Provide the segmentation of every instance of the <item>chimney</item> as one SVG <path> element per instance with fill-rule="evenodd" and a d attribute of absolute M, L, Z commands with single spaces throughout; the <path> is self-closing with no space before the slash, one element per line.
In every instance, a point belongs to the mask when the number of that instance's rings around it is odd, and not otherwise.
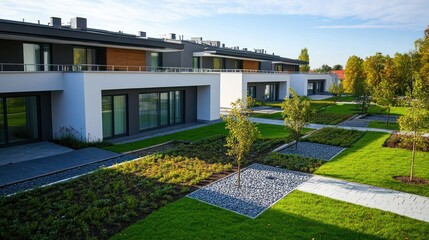
<path fill-rule="evenodd" d="M 223 48 L 225 48 L 225 44 L 223 42 L 222 47 Z"/>
<path fill-rule="evenodd" d="M 174 33 L 170 33 L 168 37 L 170 39 L 175 40 L 176 38 L 176 34 Z"/>
<path fill-rule="evenodd" d="M 138 34 L 139 38 L 140 37 L 146 38 L 146 32 L 144 31 L 139 31 Z"/>
<path fill-rule="evenodd" d="M 50 25 L 54 27 L 61 27 L 62 23 L 61 25 L 61 18 L 55 17 L 51 17 L 50 20 Z"/>
<path fill-rule="evenodd" d="M 71 19 L 71 28 L 75 29 L 86 30 L 87 28 L 87 20 L 86 18 L 76 17 Z"/>

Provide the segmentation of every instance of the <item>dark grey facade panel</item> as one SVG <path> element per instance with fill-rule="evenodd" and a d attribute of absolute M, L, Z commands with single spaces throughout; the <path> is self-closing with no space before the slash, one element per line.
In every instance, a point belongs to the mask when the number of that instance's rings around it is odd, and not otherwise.
<path fill-rule="evenodd" d="M 260 65 L 261 66 L 261 70 L 265 70 L 270 71 L 272 70 L 272 66 L 271 62 L 267 61 L 262 61 Z"/>
<path fill-rule="evenodd" d="M 185 123 L 197 122 L 197 87 L 180 87 L 178 88 L 157 88 L 135 89 L 113 90 L 108 90 L 102 91 L 102 96 L 109 95 L 127 95 L 128 116 L 128 135 L 135 135 L 141 133 L 139 129 L 139 94 L 144 93 L 164 92 L 171 91 L 185 91 L 185 107 L 184 114 Z"/>
<path fill-rule="evenodd" d="M 213 68 L 213 58 L 211 57 L 203 57 L 202 60 L 202 68 L 206 68 L 211 69 Z"/>
<path fill-rule="evenodd" d="M 56 44 L 52 44 L 51 46 L 52 64 L 72 64 L 74 63 L 73 60 L 74 59 L 73 54 L 73 46 L 71 45 Z"/>
<path fill-rule="evenodd" d="M 5 40 L 0 39 L 0 63 L 7 63 L 22 64 L 24 60 L 23 59 L 23 42 L 19 41 L 15 41 Z M 3 70 L 10 71 L 21 71 L 23 70 L 23 66 L 19 66 L 5 65 Z"/>
<path fill-rule="evenodd" d="M 64 27 L 53 27 L 42 25 L 5 20 L 0 20 L 0 35 L 5 34 L 38 37 L 52 39 L 95 43 L 116 45 L 121 46 L 125 46 L 142 47 L 164 49 L 166 48 L 179 50 L 183 48 L 183 44 L 168 42 L 158 39 L 153 39 L 139 38 L 129 35 L 105 32 L 98 32 L 89 30 L 81 30 Z"/>

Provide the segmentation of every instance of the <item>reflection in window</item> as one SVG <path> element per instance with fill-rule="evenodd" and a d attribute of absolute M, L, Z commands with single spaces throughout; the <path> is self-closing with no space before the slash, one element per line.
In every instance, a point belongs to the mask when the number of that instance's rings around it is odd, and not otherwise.
<path fill-rule="evenodd" d="M 224 62 L 222 58 L 213 58 L 213 69 L 224 69 Z"/>
<path fill-rule="evenodd" d="M 102 116 L 103 134 L 103 138 L 108 138 L 113 136 L 126 134 L 127 130 L 127 112 L 126 95 L 118 95 L 114 96 L 102 96 Z"/>
<path fill-rule="evenodd" d="M 96 52 L 94 48 L 76 47 L 73 48 L 74 60 L 74 66 L 75 64 L 74 70 L 78 71 L 93 70 L 94 66 L 87 66 L 90 65 L 95 65 L 96 63 Z"/>

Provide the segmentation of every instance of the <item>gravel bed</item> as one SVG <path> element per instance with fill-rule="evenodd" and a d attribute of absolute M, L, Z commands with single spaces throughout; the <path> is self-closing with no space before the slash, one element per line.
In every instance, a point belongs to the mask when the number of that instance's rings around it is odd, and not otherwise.
<path fill-rule="evenodd" d="M 367 115 L 362 119 L 372 121 L 377 121 L 386 122 L 387 120 L 387 115 Z M 389 122 L 397 122 L 398 116 L 389 116 Z"/>
<path fill-rule="evenodd" d="M 90 172 L 94 171 L 102 167 L 108 167 L 120 163 L 132 160 L 137 158 L 137 156 L 130 154 L 131 155 L 126 155 L 87 165 L 71 169 L 64 171 L 41 177 L 28 180 L 28 181 L 21 182 L 0 188 L 0 196 L 7 195 L 41 186 L 62 180 L 81 175 Z"/>
<path fill-rule="evenodd" d="M 298 146 L 296 150 L 295 148 L 295 144 L 294 144 L 279 151 L 279 153 L 288 154 L 298 155 L 304 157 L 311 158 L 315 158 L 328 161 L 330 160 L 345 149 L 345 148 L 323 144 L 307 142 L 298 142 Z"/>
<path fill-rule="evenodd" d="M 365 119 L 355 119 L 353 120 L 347 120 L 338 124 L 338 126 L 355 127 L 367 127 L 369 125 L 370 121 Z"/>
<path fill-rule="evenodd" d="M 237 173 L 228 176 L 189 194 L 188 197 L 222 208 L 247 216 L 251 218 L 255 218 L 282 198 L 288 194 L 301 184 L 310 179 L 312 175 L 259 164 L 253 164 L 241 171 L 241 188 L 237 188 Z"/>

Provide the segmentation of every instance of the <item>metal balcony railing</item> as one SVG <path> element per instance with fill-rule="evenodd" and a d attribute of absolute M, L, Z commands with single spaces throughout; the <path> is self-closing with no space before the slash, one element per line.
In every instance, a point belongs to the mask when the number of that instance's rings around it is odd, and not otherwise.
<path fill-rule="evenodd" d="M 263 70 L 241 69 L 220 69 L 198 68 L 172 67 L 163 67 L 141 66 L 106 65 L 82 64 L 27 64 L 5 63 L 0 63 L 0 72 L 8 72 L 12 71 L 25 72 L 89 72 L 87 71 L 94 72 L 116 72 L 120 71 L 129 72 L 166 72 L 189 73 L 223 73 L 227 72 L 232 73 L 260 73 L 283 74 L 300 74 L 305 72 L 291 71 L 283 71 Z M 323 74 L 325 73 L 304 73 L 306 74 Z"/>

